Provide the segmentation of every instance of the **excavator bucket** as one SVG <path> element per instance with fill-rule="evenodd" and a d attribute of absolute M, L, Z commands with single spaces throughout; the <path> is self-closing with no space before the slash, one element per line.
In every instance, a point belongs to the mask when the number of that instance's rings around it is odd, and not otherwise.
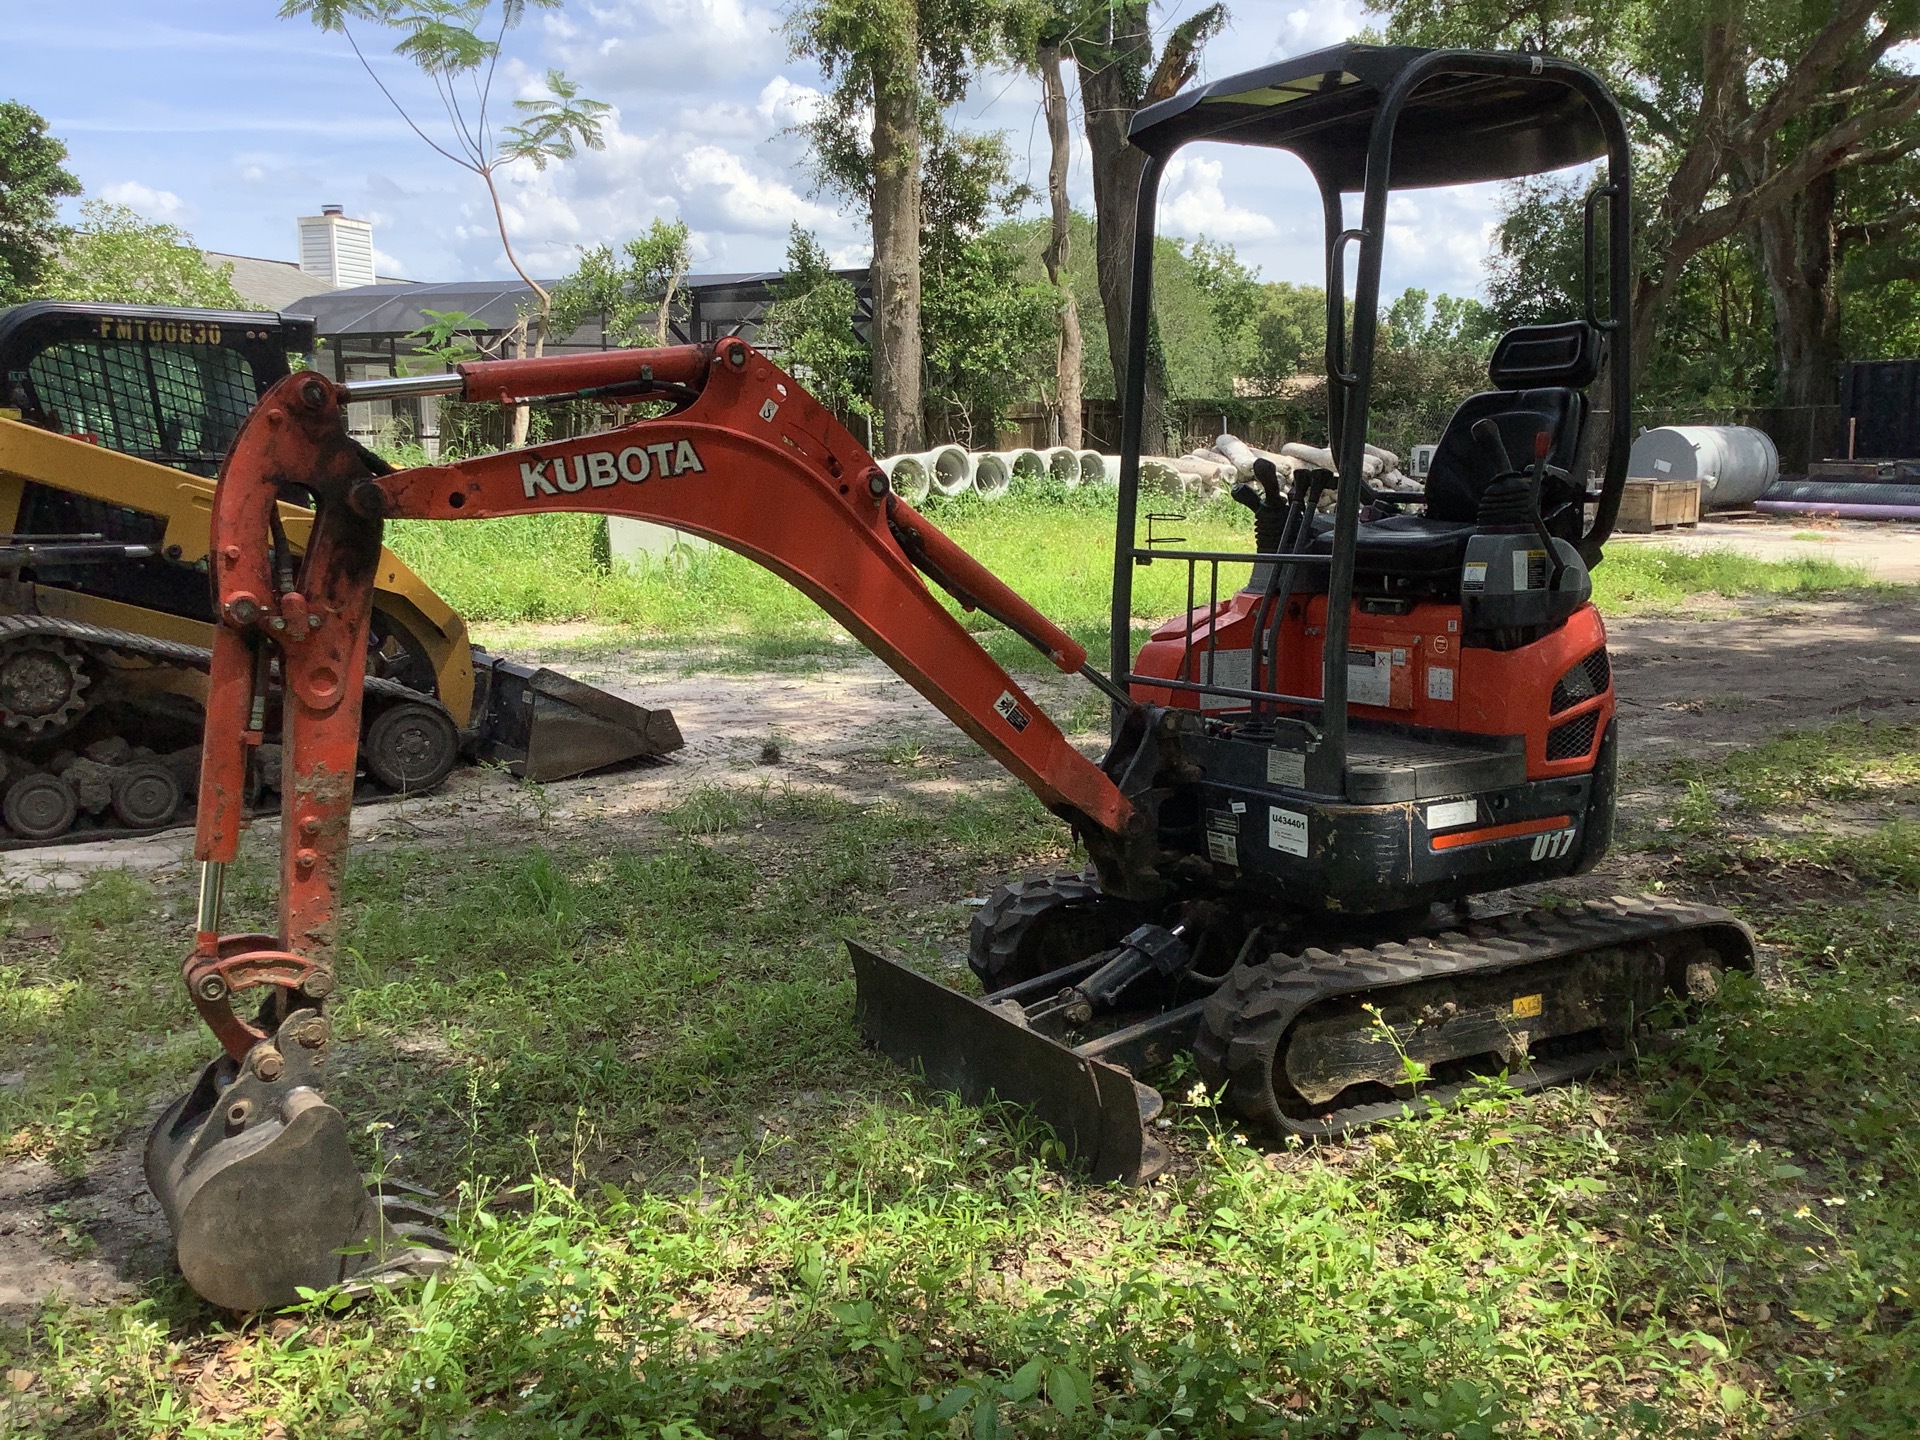
<path fill-rule="evenodd" d="M 326 1021 L 310 1010 L 299 1010 L 281 1026 L 273 1042 L 241 1065 L 224 1056 L 206 1066 L 193 1090 L 169 1107 L 149 1135 L 144 1158 L 146 1179 L 169 1221 L 184 1279 L 213 1304 L 243 1313 L 281 1307 L 299 1302 L 302 1291 L 342 1286 L 355 1293 L 423 1274 L 447 1264 L 451 1247 L 437 1227 L 441 1215 L 425 1205 L 426 1193 L 389 1182 L 364 1182 L 350 1153 L 344 1117 L 321 1096 L 315 1052 L 323 1047 Z"/>
<path fill-rule="evenodd" d="M 904 965 L 847 942 L 856 980 L 856 1017 L 863 1039 L 908 1071 L 917 1071 L 927 1083 L 977 1106 L 1000 1101 L 1019 1108 L 1050 1128 L 1069 1162 L 1095 1180 L 1142 1184 L 1166 1166 L 1167 1151 L 1148 1130 L 1164 1103 L 1158 1092 L 1136 1080 L 1120 1065 L 1044 1035 L 1029 1024 L 1017 997 L 976 999 L 946 987 Z"/>
<path fill-rule="evenodd" d="M 476 708 L 480 722 L 476 748 L 481 759 L 506 763 L 514 775 L 537 782 L 559 780 L 637 758 L 658 758 L 681 748 L 684 742 L 670 711 L 648 709 L 551 670 L 531 667 L 475 652 L 476 679 L 485 689 L 485 709 Z"/>

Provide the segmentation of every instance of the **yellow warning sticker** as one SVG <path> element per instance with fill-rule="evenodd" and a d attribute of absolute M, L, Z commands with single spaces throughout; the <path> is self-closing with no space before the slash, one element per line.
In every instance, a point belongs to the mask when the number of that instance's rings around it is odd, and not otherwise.
<path fill-rule="evenodd" d="M 1538 994 L 1515 997 L 1511 1005 L 1511 1015 L 1515 1018 L 1531 1018 L 1540 1016 L 1542 1012 L 1542 996 Z"/>

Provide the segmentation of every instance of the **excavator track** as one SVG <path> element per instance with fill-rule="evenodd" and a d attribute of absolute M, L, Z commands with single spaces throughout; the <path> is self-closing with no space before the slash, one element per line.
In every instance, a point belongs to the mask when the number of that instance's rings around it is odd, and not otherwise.
<path fill-rule="evenodd" d="M 21 798 L 44 830 L 58 827 L 62 786 L 70 796 L 76 788 L 46 768 L 66 737 L 84 735 L 93 712 L 116 701 L 138 707 L 140 696 L 117 692 L 111 681 L 115 671 L 136 664 L 208 672 L 213 661 L 210 649 L 58 617 L 0 614 L 0 664 L 36 641 L 51 642 L 45 653 L 78 659 L 72 693 L 37 732 L 26 724 L 5 724 L 5 695 L 0 692 L 0 797 L 29 776 L 36 778 L 42 793 Z M 67 803 L 68 817 L 60 833 L 23 835 L 0 817 L 0 851 L 151 835 L 192 822 L 199 744 L 182 745 L 177 753 L 190 757 L 185 765 L 173 763 L 173 756 L 146 754 L 130 742 L 125 756 L 91 764 L 89 779 L 95 788 L 104 787 L 92 806 Z M 448 733 L 456 735 L 449 712 L 437 700 L 396 681 L 369 676 L 364 683 L 369 715 L 410 705 L 443 716 Z M 179 799 L 158 823 L 129 824 L 125 817 L 165 812 L 168 783 L 178 786 Z"/>
<path fill-rule="evenodd" d="M 1526 1092 L 1569 1081 L 1626 1059 L 1656 1010 L 1710 1000 L 1722 971 L 1753 971 L 1755 938 L 1744 922 L 1718 908 L 1648 897 L 1620 898 L 1507 914 L 1441 932 L 1335 953 L 1312 948 L 1237 967 L 1205 1003 L 1195 1044 L 1195 1060 L 1211 1088 L 1225 1087 L 1227 1104 L 1266 1138 L 1329 1138 L 1410 1113 L 1412 1102 L 1445 1105 L 1461 1096 L 1477 1071 L 1507 1069 L 1511 1085 Z"/>

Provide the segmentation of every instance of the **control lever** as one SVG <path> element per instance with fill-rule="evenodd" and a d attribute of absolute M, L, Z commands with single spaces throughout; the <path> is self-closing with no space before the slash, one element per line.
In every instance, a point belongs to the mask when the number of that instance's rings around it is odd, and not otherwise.
<path fill-rule="evenodd" d="M 1548 584 L 1549 591 L 1558 591 L 1567 565 L 1545 526 L 1541 508 L 1541 498 L 1548 457 L 1552 447 L 1553 436 L 1549 430 L 1540 430 L 1535 437 L 1535 462 L 1530 482 L 1530 515 L 1536 533 L 1541 539 L 1551 566 Z"/>
<path fill-rule="evenodd" d="M 1540 509 L 1540 497 L 1553 439 L 1551 430 L 1538 430 L 1534 440 L 1535 458 L 1531 474 L 1513 464 L 1499 427 L 1493 418 L 1487 417 L 1476 422 L 1471 429 L 1472 436 L 1495 466 L 1499 479 L 1524 478 L 1528 480 L 1526 516 L 1529 525 L 1541 542 L 1550 566 L 1547 589 L 1557 592 L 1566 570 L 1566 563 L 1545 524 Z"/>

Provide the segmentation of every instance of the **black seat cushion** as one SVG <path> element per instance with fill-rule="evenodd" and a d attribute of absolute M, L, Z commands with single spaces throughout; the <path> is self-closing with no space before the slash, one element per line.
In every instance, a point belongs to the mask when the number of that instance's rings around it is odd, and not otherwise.
<path fill-rule="evenodd" d="M 1359 524 L 1355 555 L 1356 571 L 1363 574 L 1388 574 L 1400 576 L 1438 575 L 1457 570 L 1463 565 L 1467 542 L 1477 529 L 1473 523 L 1437 520 L 1424 515 L 1405 513 Z M 1326 554 L 1331 552 L 1333 517 L 1325 514 L 1314 520 L 1310 543 L 1311 553 Z"/>

